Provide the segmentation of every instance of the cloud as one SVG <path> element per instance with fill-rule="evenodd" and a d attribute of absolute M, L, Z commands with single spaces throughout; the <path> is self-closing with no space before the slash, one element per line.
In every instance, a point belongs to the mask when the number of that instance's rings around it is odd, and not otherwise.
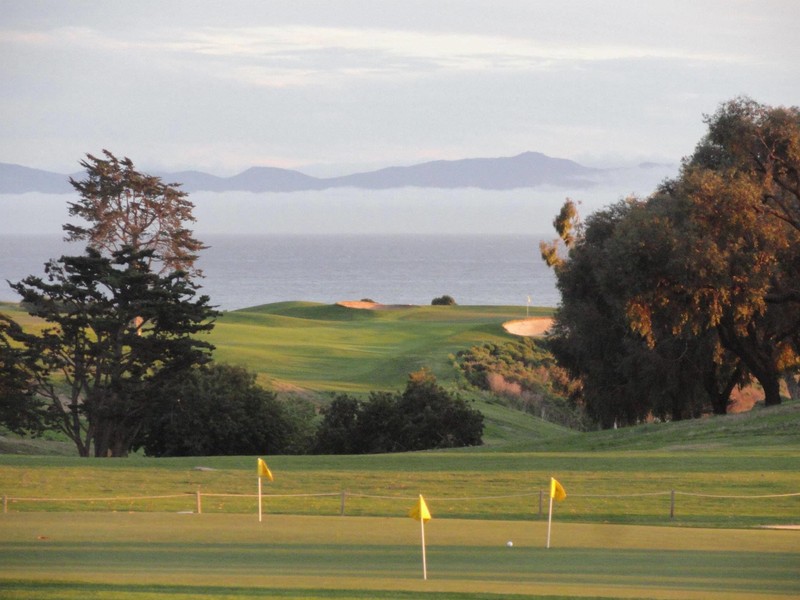
<path fill-rule="evenodd" d="M 250 71 L 258 82 L 265 82 L 264 76 L 273 72 L 278 82 L 285 82 L 287 73 L 298 73 L 297 82 L 306 81 L 309 74 L 335 74 L 346 77 L 395 76 L 427 75 L 439 71 L 477 71 L 500 70 L 523 71 L 553 69 L 560 65 L 588 62 L 636 59 L 665 59 L 710 62 L 742 62 L 744 58 L 733 55 L 690 51 L 678 48 L 606 44 L 578 45 L 570 43 L 557 44 L 516 37 L 504 36 L 411 31 L 370 28 L 346 28 L 292 26 L 227 29 L 207 28 L 186 33 L 183 38 L 172 43 L 173 48 L 228 61 L 246 61 L 259 67 Z"/>
<path fill-rule="evenodd" d="M 711 63 L 740 63 L 749 60 L 743 56 L 691 50 L 677 47 L 604 43 L 581 44 L 566 40 L 562 43 L 511 36 L 366 28 L 331 27 L 294 25 L 251 27 L 203 27 L 185 30 L 155 28 L 147 31 L 122 30 L 111 33 L 85 27 L 64 27 L 41 32 L 7 31 L 1 34 L 5 44 L 42 47 L 53 49 L 76 48 L 94 52 L 123 53 L 128 59 L 158 57 L 162 68 L 202 70 L 208 75 L 260 87 L 317 86 L 355 79 L 428 77 L 440 73 L 478 73 L 484 71 L 528 72 L 554 70 L 603 61 L 636 60 L 669 60 Z"/>

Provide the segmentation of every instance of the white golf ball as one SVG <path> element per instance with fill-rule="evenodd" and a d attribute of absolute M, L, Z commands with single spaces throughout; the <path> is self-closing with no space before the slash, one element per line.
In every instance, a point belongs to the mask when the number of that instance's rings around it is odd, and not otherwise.
<path fill-rule="evenodd" d="M 513 547 L 513 541 L 509 540 L 506 544 L 508 548 Z"/>

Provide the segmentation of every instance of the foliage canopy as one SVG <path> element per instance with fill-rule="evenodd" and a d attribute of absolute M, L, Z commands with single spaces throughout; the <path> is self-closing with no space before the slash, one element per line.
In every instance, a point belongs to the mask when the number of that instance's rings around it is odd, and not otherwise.
<path fill-rule="evenodd" d="M 163 383 L 176 373 L 209 360 L 211 345 L 195 336 L 211 329 L 216 312 L 209 307 L 206 295 L 195 299 L 196 287 L 179 271 L 163 276 L 150 272 L 148 266 L 151 251 L 138 252 L 127 246 L 108 259 L 90 247 L 83 256 L 66 256 L 45 265 L 47 280 L 32 275 L 11 286 L 21 297 L 30 314 L 44 320 L 48 325 L 40 332 L 25 332 L 19 327 L 6 327 L 5 335 L 21 348 L 17 364 L 24 369 L 39 398 L 47 402 L 46 421 L 68 436 L 75 444 L 81 456 L 88 456 L 93 448 L 95 456 L 125 456 L 141 429 L 150 399 Z"/>
<path fill-rule="evenodd" d="M 256 385 L 255 376 L 241 367 L 212 363 L 182 373 L 157 390 L 150 407 L 140 444 L 146 454 L 154 456 L 193 456 L 279 454 L 307 449 L 308 440 L 303 439 L 304 422 L 310 421 L 310 415 L 303 415 L 303 419 L 295 419 L 285 403 L 278 401 L 275 394 Z"/>
<path fill-rule="evenodd" d="M 709 129 L 693 155 L 685 160 L 678 178 L 664 182 L 648 200 L 628 199 L 590 216 L 574 236 L 574 208 L 569 200 L 554 224 L 569 251 L 567 259 L 558 258 L 554 245 L 541 245 L 542 257 L 554 268 L 562 297 L 551 346 L 560 363 L 583 381 L 583 394 L 587 409 L 603 426 L 640 421 L 650 415 L 678 419 L 712 410 L 724 414 L 733 388 L 755 378 L 764 389 L 766 405 L 780 404 L 780 377 L 795 380 L 800 361 L 800 112 L 797 108 L 770 108 L 743 97 L 724 103 L 716 113 L 706 119 Z"/>
<path fill-rule="evenodd" d="M 481 445 L 483 429 L 483 415 L 460 398 L 453 395 L 437 384 L 435 377 L 428 371 L 423 369 L 410 375 L 403 393 L 373 392 L 365 403 L 346 394 L 337 396 L 323 412 L 323 419 L 318 429 L 314 451 L 323 454 L 357 454 L 394 452 Z"/>
<path fill-rule="evenodd" d="M 195 221 L 192 212 L 194 206 L 188 199 L 188 194 L 179 189 L 179 184 L 165 184 L 158 177 L 138 172 L 129 158 L 118 158 L 108 150 L 103 150 L 104 159 L 88 154 L 81 164 L 86 169 L 86 177 L 79 179 L 70 178 L 70 182 L 80 196 L 77 201 L 68 203 L 70 216 L 78 217 L 82 222 L 62 225 L 69 241 L 83 241 L 108 255 L 127 246 L 140 250 L 152 250 L 148 260 L 160 262 L 162 273 L 180 270 L 192 275 L 198 274 L 193 265 L 203 244 L 193 237 L 192 231 L 186 228 L 187 224 Z"/>

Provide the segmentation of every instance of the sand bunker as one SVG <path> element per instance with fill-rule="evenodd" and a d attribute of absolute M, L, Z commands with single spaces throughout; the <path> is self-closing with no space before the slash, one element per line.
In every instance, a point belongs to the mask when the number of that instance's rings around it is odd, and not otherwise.
<path fill-rule="evenodd" d="M 552 318 L 546 317 L 530 317 L 530 318 L 508 321 L 503 324 L 504 329 L 513 335 L 528 337 L 536 337 L 543 336 L 552 324 Z M 360 300 L 358 301 L 340 301 L 336 303 L 339 306 L 353 309 L 368 310 L 395 310 L 413 307 L 414 305 L 389 305 L 373 302 Z"/>
<path fill-rule="evenodd" d="M 366 310 L 395 310 L 414 307 L 416 305 L 387 305 L 375 302 L 363 301 L 341 301 L 336 303 L 337 305 L 348 308 Z"/>
<path fill-rule="evenodd" d="M 529 337 L 537 337 L 545 334 L 552 324 L 552 318 L 546 317 L 533 317 L 524 319 L 508 321 L 503 324 L 504 329 L 508 332 L 514 335 Z"/>

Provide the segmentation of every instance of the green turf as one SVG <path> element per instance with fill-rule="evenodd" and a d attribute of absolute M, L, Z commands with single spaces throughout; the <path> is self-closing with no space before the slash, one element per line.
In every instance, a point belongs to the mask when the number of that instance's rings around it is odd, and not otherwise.
<path fill-rule="evenodd" d="M 539 495 L 553 474 L 566 486 L 570 498 L 559 507 L 562 521 L 734 527 L 797 523 L 800 506 L 800 488 L 797 445 L 756 445 L 758 438 L 739 437 L 737 447 L 636 450 L 511 452 L 451 451 L 359 456 L 267 456 L 276 480 L 265 487 L 265 511 L 274 514 L 338 515 L 345 490 L 345 514 L 391 516 L 418 493 L 424 493 L 441 518 L 518 519 L 539 518 Z M 255 457 L 207 457 L 160 459 L 137 457 L 113 461 L 58 457 L 0 455 L 0 494 L 7 497 L 8 511 L 179 511 L 196 509 L 196 491 L 201 491 L 201 507 L 204 513 L 251 513 L 255 511 Z M 677 493 L 672 506 L 671 490 Z"/>
<path fill-rule="evenodd" d="M 450 354 L 484 342 L 517 339 L 502 328 L 504 321 L 523 318 L 528 310 L 532 316 L 549 316 L 553 309 L 543 308 L 476 306 L 412 306 L 394 310 L 361 310 L 332 305 L 301 302 L 284 302 L 224 313 L 217 321 L 212 334 L 203 337 L 217 346 L 215 357 L 218 361 L 242 365 L 259 374 L 261 381 L 275 384 L 279 387 L 294 387 L 316 391 L 345 391 L 360 392 L 402 388 L 409 373 L 427 366 L 445 383 L 454 383 L 456 376 Z M 42 324 L 31 318 L 16 304 L 0 303 L 0 311 L 9 314 L 27 328 L 38 328 Z"/>
<path fill-rule="evenodd" d="M 14 455 L 10 452 L 43 452 L 47 443 L 0 439 L 0 489 L 9 512 L 0 516 L 0 597 L 17 599 L 294 598 L 574 598 L 794 598 L 800 594 L 800 532 L 764 530 L 759 526 L 797 524 L 800 519 L 800 449 L 800 406 L 796 403 L 739 415 L 576 435 L 473 394 L 487 418 L 487 447 L 448 451 L 366 456 L 267 456 L 277 480 L 265 487 L 264 524 L 256 523 L 255 457 L 209 457 L 162 459 L 91 460 L 68 456 Z M 224 315 L 213 338 L 229 362 L 251 362 L 250 368 L 288 389 L 370 390 L 402 387 L 408 372 L 426 362 L 450 386 L 455 380 L 448 353 L 485 341 L 507 339 L 499 324 L 525 310 L 488 307 L 422 307 L 374 313 L 307 303 L 283 303 Z M 427 526 L 430 581 L 420 582 L 417 523 L 402 517 L 418 493 L 424 493 L 435 519 Z M 556 506 L 553 549 L 543 550 L 545 519 L 539 512 L 540 494 L 553 474 L 567 487 L 568 499 Z M 196 491 L 201 491 L 202 515 L 181 513 L 196 511 Z M 674 518 L 670 518 L 671 490 L 676 490 Z"/>
<path fill-rule="evenodd" d="M 124 593 L 137 598 L 156 598 L 184 594 L 199 597 L 268 597 L 280 594 L 293 598 L 366 597 L 402 598 L 436 591 L 443 598 L 486 598 L 490 594 L 527 597 L 558 596 L 669 598 L 791 597 L 800 592 L 798 532 L 781 531 L 740 531 L 553 523 L 551 549 L 545 549 L 546 524 L 533 522 L 432 520 L 425 526 L 428 581 L 422 581 L 419 523 L 407 518 L 268 516 L 261 524 L 251 515 L 101 514 L 28 513 L 3 516 L 0 549 L 0 582 L 4 598 L 55 598 L 83 588 L 93 598 L 119 598 Z"/>
<path fill-rule="evenodd" d="M 409 373 L 424 367 L 430 368 L 442 383 L 452 383 L 456 376 L 449 355 L 476 344 L 514 339 L 501 328 L 503 322 L 524 317 L 526 308 L 522 307 L 460 306 L 446 307 L 435 306 L 407 307 L 397 310 L 361 310 L 332 305 L 295 302 L 286 302 L 226 313 L 219 319 L 210 339 L 217 347 L 216 356 L 219 361 L 245 365 L 278 387 L 289 386 L 320 391 L 365 392 L 375 390 L 402 388 Z M 547 315 L 550 309 L 538 309 L 532 314 Z"/>
<path fill-rule="evenodd" d="M 380 311 L 351 309 L 342 306 L 302 302 L 283 302 L 223 313 L 210 336 L 202 336 L 216 345 L 215 360 L 243 366 L 257 374 L 259 383 L 285 394 L 301 394 L 323 404 L 333 392 L 345 392 L 365 396 L 369 391 L 398 390 L 404 387 L 409 374 L 424 367 L 431 369 L 441 384 L 451 389 L 457 388 L 459 376 L 453 365 L 452 355 L 473 345 L 515 339 L 501 327 L 506 320 L 523 318 L 528 310 L 531 316 L 549 316 L 553 309 L 540 308 L 475 306 L 422 306 Z M 486 418 L 485 443 L 491 446 L 548 438 L 565 433 L 563 428 L 497 403 L 482 392 L 460 390 L 461 394 L 483 412 Z M 1 303 L 0 310 L 11 315 L 27 328 L 41 328 L 41 323 L 30 317 L 15 304 Z M 74 451 L 69 446 L 26 444 L 29 451 L 64 454 Z M 0 452 L 14 452 L 13 446 L 0 439 Z"/>

